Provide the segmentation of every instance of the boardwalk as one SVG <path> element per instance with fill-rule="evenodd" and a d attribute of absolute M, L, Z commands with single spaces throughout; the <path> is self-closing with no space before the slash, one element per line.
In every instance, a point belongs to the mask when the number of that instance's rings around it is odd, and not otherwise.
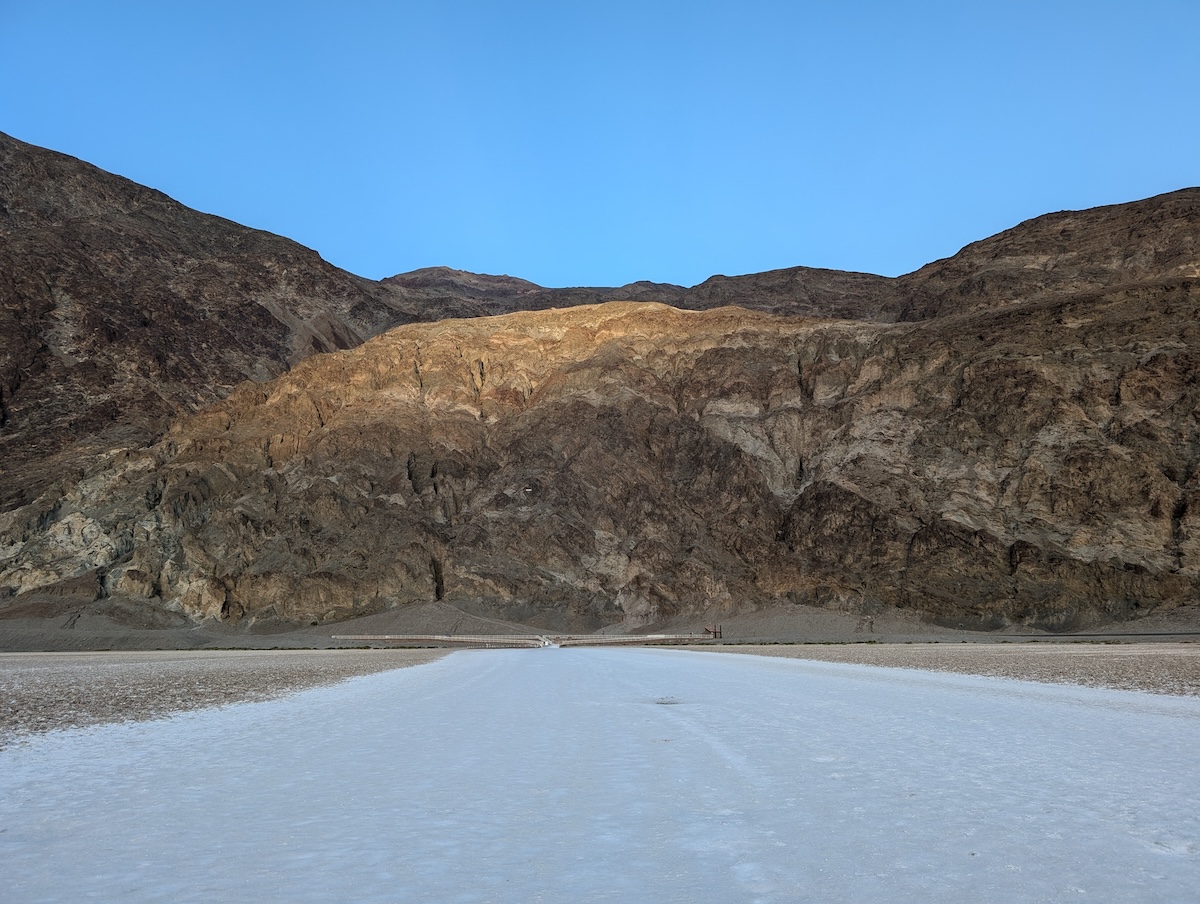
<path fill-rule="evenodd" d="M 266 702 L 183 714 L 169 720 L 56 733 L 0 750 L 0 849 L 6 901 L 678 901 L 1192 901 L 1200 881 L 1200 806 L 1200 700 L 868 667 L 665 650 L 545 649 L 458 652 L 436 662 Z"/>

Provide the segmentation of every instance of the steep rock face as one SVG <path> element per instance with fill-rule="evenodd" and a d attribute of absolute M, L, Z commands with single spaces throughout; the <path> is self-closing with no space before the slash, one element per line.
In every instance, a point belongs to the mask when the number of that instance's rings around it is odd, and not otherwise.
<path fill-rule="evenodd" d="M 909 607 L 947 624 L 1076 626 L 1196 601 L 1200 535 L 1197 295 L 1200 190 L 1190 189 L 1127 205 L 1043 216 L 899 279 L 798 268 L 708 281 L 691 289 L 640 282 L 617 288 L 545 289 L 522 280 L 432 268 L 373 283 L 335 269 L 295 243 L 186 209 L 162 195 L 65 157 L 0 136 L 0 600 L 34 590 L 50 600 L 110 595 L 113 605 L 238 621 L 323 621 L 427 599 L 550 627 L 641 626 L 696 612 L 806 601 L 869 614 L 887 606 Z M 715 307 L 730 302 L 761 312 L 847 317 L 807 320 Z M 412 323 L 517 310 L 538 312 L 489 319 Z M 676 305 L 604 303 L 623 298 Z M 411 323 L 358 346 L 395 323 Z"/>
<path fill-rule="evenodd" d="M 837 477 L 815 497 L 798 499 L 783 531 L 789 546 L 829 570 L 858 575 L 858 591 L 898 606 L 913 606 L 948 623 L 989 626 L 1014 621 L 1070 628 L 1104 617 L 1123 618 L 1197 597 L 1197 583 L 1200 338 L 1195 315 L 1200 288 L 1193 280 L 1118 290 L 922 324 L 895 344 L 893 365 L 870 356 L 835 349 L 846 365 L 844 383 L 813 379 L 814 396 L 844 413 L 850 441 L 828 450 L 820 465 Z"/>
<path fill-rule="evenodd" d="M 1056 212 L 1035 218 L 994 236 L 967 246 L 953 257 L 932 263 L 895 281 L 902 300 L 900 319 L 917 320 L 1024 303 L 1050 295 L 1102 290 L 1120 285 L 1200 277 L 1200 188 L 1189 188 L 1139 201 L 1084 210 Z"/>
<path fill-rule="evenodd" d="M 693 314 L 655 305 L 617 304 L 401 327 L 348 352 L 313 357 L 268 385 L 243 385 L 227 399 L 177 423 L 163 443 L 146 453 L 117 456 L 50 509 L 29 506 L 0 523 L 0 584 L 21 591 L 93 574 L 102 592 L 148 597 L 197 617 L 329 620 L 417 601 L 443 599 L 469 611 L 558 628 L 652 625 L 685 614 L 804 601 L 869 614 L 887 606 L 910 607 L 946 624 L 1074 627 L 1196 600 L 1200 578 L 1196 308 L 1200 287 L 1186 279 L 923 323 L 888 325 L 775 318 L 731 308 Z"/>
<path fill-rule="evenodd" d="M 341 271 L 295 242 L 189 209 L 166 196 L 65 155 L 32 146 L 0 133 L 0 510 L 31 500 L 64 476 L 77 475 L 97 455 L 113 448 L 135 448 L 155 439 L 175 415 L 224 397 L 240 380 L 268 380 L 310 354 L 348 348 L 397 324 L 571 306 L 611 300 L 655 300 L 699 308 L 736 302 L 772 311 L 819 313 L 822 299 L 830 299 L 829 313 L 846 314 L 837 274 L 817 270 L 811 291 L 795 272 L 764 293 L 751 276 L 722 281 L 719 290 L 706 283 L 692 293 L 677 286 L 639 282 L 618 288 L 545 289 L 523 280 L 431 268 L 375 282 Z"/>
<path fill-rule="evenodd" d="M 155 438 L 174 415 L 223 397 L 238 381 L 269 379 L 310 353 L 353 346 L 391 326 L 422 318 L 384 287 L 333 268 L 312 251 L 286 239 L 193 211 L 161 194 L 67 156 L 37 148 L 0 134 L 0 509 L 31 498 L 51 482 L 84 466 L 94 454 L 115 447 L 135 447 Z"/>

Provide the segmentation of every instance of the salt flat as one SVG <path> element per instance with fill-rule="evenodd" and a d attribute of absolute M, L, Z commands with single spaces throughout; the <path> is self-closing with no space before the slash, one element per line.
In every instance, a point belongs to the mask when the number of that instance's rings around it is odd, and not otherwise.
<path fill-rule="evenodd" d="M 6 901 L 774 901 L 1193 901 L 1200 882 L 1200 699 L 822 662 L 664 650 L 547 649 L 457 653 L 419 667 L 377 674 L 279 699 L 183 713 L 158 721 L 94 726 L 28 738 L 0 752 L 0 851 Z"/>

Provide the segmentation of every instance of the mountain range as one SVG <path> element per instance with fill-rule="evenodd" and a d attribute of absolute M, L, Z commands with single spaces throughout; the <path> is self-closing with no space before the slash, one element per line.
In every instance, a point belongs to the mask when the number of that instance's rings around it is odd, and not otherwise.
<path fill-rule="evenodd" d="M 635 630 L 739 612 L 814 607 L 867 616 L 904 609 L 934 623 L 983 629 L 1013 626 L 1068 630 L 1196 607 L 1200 590 L 1200 189 L 1191 188 L 1124 205 L 1042 215 L 899 278 L 800 267 L 710 280 L 691 288 L 642 282 L 616 288 L 549 289 L 515 278 L 432 267 L 374 282 L 342 271 L 295 242 L 191 210 L 162 194 L 68 157 L 0 135 L 0 616 L 77 617 L 81 610 L 236 626 L 311 625 L 438 601 L 471 614 L 559 630 Z"/>

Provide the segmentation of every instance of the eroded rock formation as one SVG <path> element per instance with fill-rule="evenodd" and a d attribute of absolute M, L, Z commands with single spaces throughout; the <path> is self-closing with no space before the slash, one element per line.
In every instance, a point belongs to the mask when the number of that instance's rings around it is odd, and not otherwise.
<path fill-rule="evenodd" d="M 174 416 L 224 397 L 241 380 L 268 380 L 310 354 L 348 348 L 397 324 L 620 300 L 655 300 L 694 308 L 733 303 L 786 312 L 840 314 L 863 303 L 864 287 L 890 283 L 885 278 L 798 268 L 757 277 L 717 278 L 693 289 L 642 282 L 619 288 L 546 289 L 522 280 L 431 268 L 375 282 L 341 271 L 296 242 L 189 209 L 165 195 L 65 155 L 32 146 L 0 133 L 0 509 L 27 502 L 65 476 L 80 474 L 97 455 L 115 447 L 138 447 L 156 439 Z M 754 289 L 759 279 L 768 279 L 770 292 Z"/>
<path fill-rule="evenodd" d="M 868 614 L 899 606 L 950 625 L 1072 628 L 1192 603 L 1200 597 L 1200 257 L 1200 190 L 1188 190 L 1118 207 L 1039 218 L 900 279 L 800 269 L 709 281 L 693 289 L 645 284 L 609 289 L 547 290 L 519 280 L 433 268 L 374 284 L 335 270 L 294 244 L 193 213 L 120 179 L 100 201 L 83 191 L 47 201 L 4 168 L 5 401 L 5 511 L 0 516 L 0 594 L 93 594 L 204 619 L 313 623 L 436 599 L 479 614 L 569 630 L 652 625 L 695 613 L 806 603 Z M 522 308 L 528 312 L 402 325 L 358 345 L 392 321 Z M 642 300 L 571 307 L 626 294 Z M 145 308 L 148 324 L 122 321 Z"/>
<path fill-rule="evenodd" d="M 1154 317 L 1136 289 L 922 324 L 889 325 L 786 319 L 729 308 L 697 314 L 649 304 L 615 304 L 401 327 L 350 351 L 310 358 L 274 382 L 241 386 L 229 398 L 178 421 L 162 444 L 142 453 L 121 453 L 49 511 L 29 506 L 5 537 L 21 545 L 0 580 L 25 590 L 94 569 L 106 591 L 174 601 L 193 617 L 275 616 L 297 621 L 328 620 L 422 600 L 445 599 L 464 609 L 555 628 L 650 624 L 709 609 L 807 602 L 869 613 L 885 606 L 909 607 L 953 624 L 1075 626 L 1177 604 L 1197 594 L 1197 326 L 1198 286 L 1182 282 L 1155 290 Z"/>

